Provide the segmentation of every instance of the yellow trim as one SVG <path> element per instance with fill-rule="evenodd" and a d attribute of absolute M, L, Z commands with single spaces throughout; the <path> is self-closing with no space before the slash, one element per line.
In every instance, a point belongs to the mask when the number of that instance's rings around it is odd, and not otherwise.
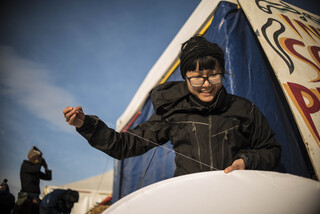
<path fill-rule="evenodd" d="M 160 83 L 161 84 L 162 84 L 168 80 L 171 75 L 176 69 L 180 63 L 180 59 L 179 58 L 171 68 L 167 74 L 165 76 Z"/>
<path fill-rule="evenodd" d="M 210 19 L 199 33 L 201 35 L 202 35 L 207 31 L 211 24 L 214 17 L 210 18 Z"/>
<path fill-rule="evenodd" d="M 160 84 L 162 84 L 167 81 L 172 74 L 176 69 L 180 63 L 180 59 L 177 59 L 176 61 L 169 71 L 161 81 Z M 212 17 L 205 25 L 198 34 L 201 35 L 202 35 L 207 31 L 211 24 L 214 17 Z"/>

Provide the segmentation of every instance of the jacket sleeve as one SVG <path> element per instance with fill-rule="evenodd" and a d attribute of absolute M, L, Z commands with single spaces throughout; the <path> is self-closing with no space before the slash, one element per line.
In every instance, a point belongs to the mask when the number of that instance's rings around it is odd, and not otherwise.
<path fill-rule="evenodd" d="M 254 104 L 253 104 L 250 112 L 250 116 L 251 120 L 249 125 L 249 132 L 250 130 L 249 136 L 250 148 L 240 150 L 237 155 L 235 159 L 241 158 L 245 161 L 246 169 L 266 170 L 270 170 L 275 168 L 279 164 L 281 156 L 281 147 L 276 141 L 274 137 L 274 132 L 270 128 L 266 119 L 264 116 Z"/>
<path fill-rule="evenodd" d="M 40 179 L 45 180 L 51 180 L 52 178 L 52 171 L 48 169 L 44 171 L 46 172 L 44 173 L 40 171 Z"/>
<path fill-rule="evenodd" d="M 101 120 L 98 117 L 87 115 L 85 117 L 84 125 L 76 130 L 88 141 L 90 145 L 99 150 L 115 158 L 120 160 L 126 158 L 143 154 L 155 146 L 160 145 L 166 143 L 169 139 L 169 127 L 167 121 L 162 121 L 160 117 L 154 114 L 150 118 L 149 120 L 137 126 L 133 129 L 120 133 L 110 128 Z"/>

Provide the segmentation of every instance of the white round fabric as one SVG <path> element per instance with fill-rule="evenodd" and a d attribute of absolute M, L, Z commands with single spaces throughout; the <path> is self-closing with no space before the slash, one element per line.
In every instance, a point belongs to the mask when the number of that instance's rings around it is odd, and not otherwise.
<path fill-rule="evenodd" d="M 230 214 L 234 213 L 241 214 L 293 214 L 297 213 L 306 214 L 320 214 L 320 182 L 305 178 L 288 174 L 264 171 L 243 170 L 239 170 L 226 174 L 222 171 L 215 171 L 200 173 L 196 173 L 169 179 L 153 184 L 134 192 L 118 201 L 105 211 L 104 214 L 205 214 Z"/>

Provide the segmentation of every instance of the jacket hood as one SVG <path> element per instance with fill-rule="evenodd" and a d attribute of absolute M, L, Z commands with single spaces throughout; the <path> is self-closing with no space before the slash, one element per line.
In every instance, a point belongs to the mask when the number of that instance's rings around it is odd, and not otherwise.
<path fill-rule="evenodd" d="M 224 103 L 227 100 L 223 99 L 226 97 L 227 93 L 223 86 L 217 96 L 216 101 L 209 107 L 199 104 L 193 96 L 188 90 L 187 85 L 185 81 L 173 81 L 171 82 L 167 82 L 158 86 L 153 89 L 151 93 L 151 97 L 155 112 L 159 115 L 164 116 L 168 116 L 175 112 L 191 112 L 195 111 L 202 112 L 210 112 L 214 110 L 219 110 L 219 112 L 227 107 Z"/>

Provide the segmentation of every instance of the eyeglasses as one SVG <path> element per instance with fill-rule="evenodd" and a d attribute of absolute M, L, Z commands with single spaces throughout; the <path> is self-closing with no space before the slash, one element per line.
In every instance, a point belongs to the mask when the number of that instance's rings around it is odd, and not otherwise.
<path fill-rule="evenodd" d="M 207 79 L 211 86 L 212 85 L 217 84 L 221 82 L 221 74 L 223 73 L 216 73 L 218 74 L 213 74 L 206 77 L 199 76 L 193 77 L 186 77 L 189 81 L 192 87 L 201 87 Z"/>

